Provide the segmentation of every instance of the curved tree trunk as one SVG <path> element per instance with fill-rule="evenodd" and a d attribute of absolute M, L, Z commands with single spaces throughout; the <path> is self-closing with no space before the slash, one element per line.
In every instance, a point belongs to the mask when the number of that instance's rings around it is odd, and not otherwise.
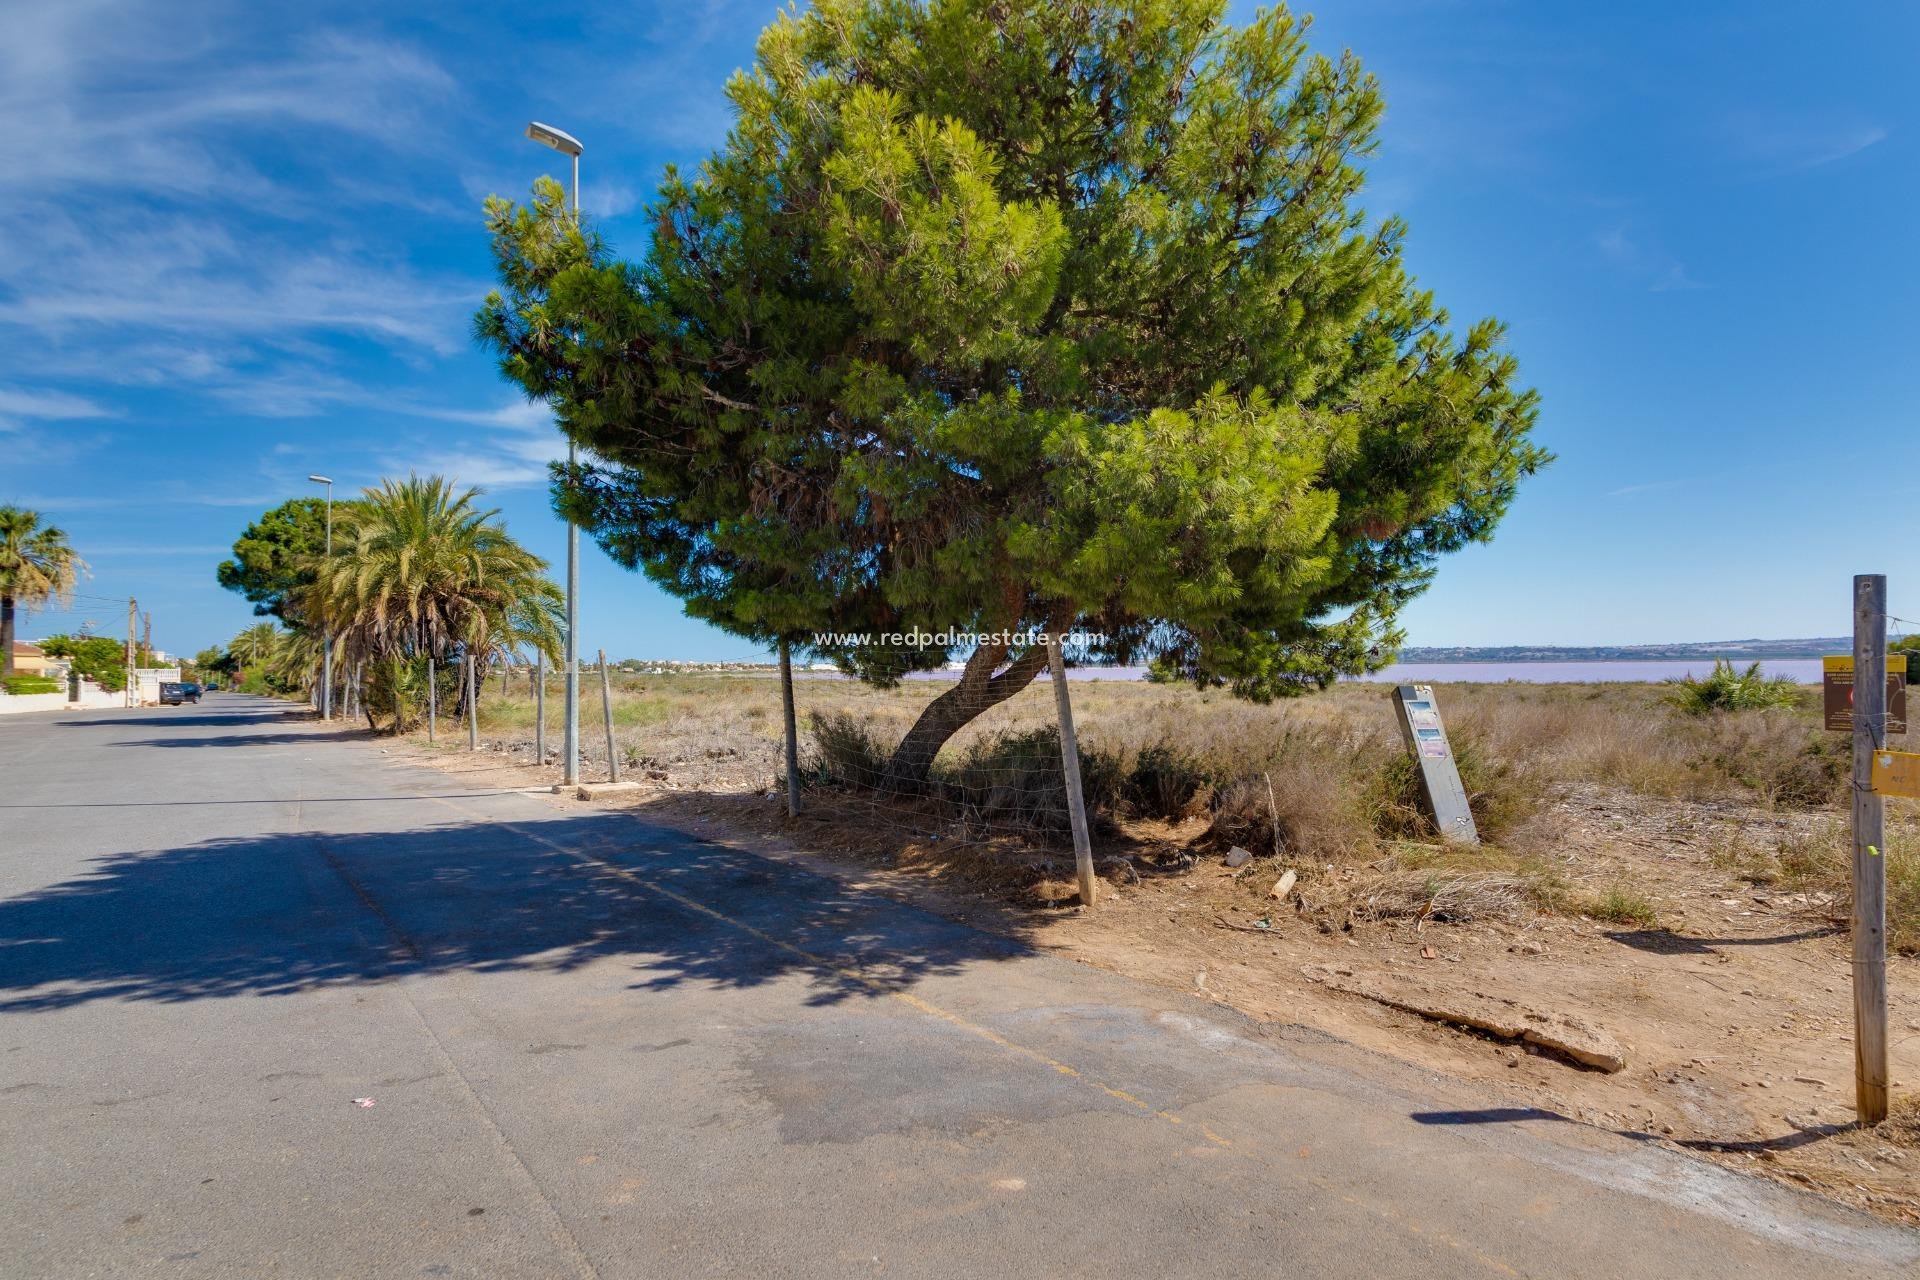
<path fill-rule="evenodd" d="M 9 676 L 14 675 L 15 599 L 12 595 L 0 596 L 0 676 Z"/>
<path fill-rule="evenodd" d="M 964 725 L 1023 690 L 1048 666 L 1048 645 L 1036 644 L 1027 649 L 998 675 L 991 674 L 1009 653 L 1006 645 L 982 646 L 969 658 L 956 685 L 930 702 L 896 748 L 880 783 L 886 790 L 917 791 L 924 787 L 932 764 L 941 749 Z M 1046 633 L 1054 636 L 1063 631 L 1073 615 L 1064 611 L 1047 620 Z"/>

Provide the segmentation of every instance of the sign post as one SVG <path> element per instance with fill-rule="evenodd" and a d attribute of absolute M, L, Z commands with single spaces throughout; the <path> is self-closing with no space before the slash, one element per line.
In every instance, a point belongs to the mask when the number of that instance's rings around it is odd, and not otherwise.
<path fill-rule="evenodd" d="M 1838 732 L 1850 732 L 1854 729 L 1855 658 L 1851 655 L 1831 655 L 1823 658 L 1823 712 L 1826 729 Z M 1886 732 L 1907 733 L 1907 687 L 1908 663 L 1906 653 L 1889 653 L 1884 655 L 1886 671 L 1884 704 L 1887 716 Z"/>
<path fill-rule="evenodd" d="M 1888 1014 L 1885 933 L 1886 880 L 1883 799 L 1871 789 L 1874 753 L 1884 747 L 1889 725 L 1886 638 L 1886 576 L 1858 574 L 1853 581 L 1854 649 L 1851 674 L 1852 790 L 1852 956 L 1854 985 L 1857 1123 L 1870 1127 L 1887 1119 L 1889 1098 Z"/>
<path fill-rule="evenodd" d="M 1441 837 L 1449 842 L 1479 844 L 1469 802 L 1430 685 L 1400 685 L 1394 689 L 1394 700 L 1403 737 L 1418 769 L 1422 791 Z"/>

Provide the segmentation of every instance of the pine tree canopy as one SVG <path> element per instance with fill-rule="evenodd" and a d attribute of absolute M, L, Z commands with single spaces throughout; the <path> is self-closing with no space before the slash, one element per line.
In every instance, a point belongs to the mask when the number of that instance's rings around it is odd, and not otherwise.
<path fill-rule="evenodd" d="M 1236 28 L 1215 0 L 823 0 L 773 22 L 727 90 L 736 116 L 728 140 L 690 176 L 670 170 L 651 209 L 652 241 L 644 258 L 623 262 L 572 216 L 550 180 L 523 206 L 496 199 L 486 207 L 502 283 L 475 321 L 509 379 L 554 406 L 562 426 L 593 458 L 567 502 L 616 560 L 643 569 L 701 617 L 752 638 L 795 637 L 875 682 L 946 662 L 946 648 L 812 644 L 813 633 L 1080 628 L 1100 636 L 1096 658 L 1135 662 L 1262 700 L 1382 666 L 1399 642 L 1396 611 L 1430 583 L 1440 556 L 1491 535 L 1523 479 L 1549 459 L 1529 438 L 1537 408 L 1493 319 L 1459 331 L 1403 264 L 1404 225 L 1358 203 L 1383 99 L 1356 58 L 1311 52 L 1306 21 L 1275 8 Z M 1044 664 L 988 645 L 961 678 L 970 714 L 1018 691 Z"/>

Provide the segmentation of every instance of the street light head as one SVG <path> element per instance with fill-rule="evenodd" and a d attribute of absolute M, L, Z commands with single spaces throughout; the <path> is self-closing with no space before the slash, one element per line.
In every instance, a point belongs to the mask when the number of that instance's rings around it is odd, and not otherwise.
<path fill-rule="evenodd" d="M 573 157 L 578 157 L 584 152 L 583 144 L 566 132 L 536 121 L 528 124 L 525 133 L 528 138 Z"/>
<path fill-rule="evenodd" d="M 309 481 L 318 484 L 331 485 L 334 483 L 330 477 L 314 474 L 308 476 Z"/>

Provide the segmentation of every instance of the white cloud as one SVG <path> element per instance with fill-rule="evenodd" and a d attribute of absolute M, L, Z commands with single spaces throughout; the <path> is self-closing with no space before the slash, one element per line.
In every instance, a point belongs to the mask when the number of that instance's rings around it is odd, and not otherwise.
<path fill-rule="evenodd" d="M 1668 479 L 1627 485 L 1608 491 L 1605 496 L 1610 498 L 1631 496 L 1639 494 L 1658 491 L 1675 487 L 1683 482 L 1675 479 Z"/>
<path fill-rule="evenodd" d="M 446 123 L 459 118 L 460 85 L 440 64 L 402 42 L 313 29 L 242 49 L 266 30 L 250 7 L 215 3 L 191 7 L 151 0 L 66 0 L 62 4 L 10 7 L 0 54 L 0 169 L 15 179 L 0 185 L 0 362 L 18 378 L 24 347 L 3 331 L 27 331 L 67 349 L 112 345 L 107 381 L 149 385 L 216 380 L 225 355 L 196 365 L 122 354 L 195 347 L 227 350 L 244 341 L 256 358 L 275 359 L 270 347 L 314 337 L 364 339 L 407 356 L 463 350 L 469 312 L 487 287 L 482 280 L 414 268 L 365 206 L 411 203 L 412 191 L 391 177 L 450 149 Z M 308 411 L 315 397 L 293 400 L 281 413 Z"/>
<path fill-rule="evenodd" d="M 564 440 L 545 405 L 521 401 L 484 411 L 422 410 L 420 415 L 476 425 L 483 429 L 462 440 L 457 451 L 441 448 L 416 451 L 387 460 L 390 468 L 453 476 L 463 483 L 492 488 L 503 488 L 545 485 L 549 475 L 549 464 L 565 455 Z"/>
<path fill-rule="evenodd" d="M 50 420 L 90 419 L 114 416 L 114 410 L 87 398 L 60 391 L 32 390 L 0 385 L 0 420 L 7 418 Z"/>
<path fill-rule="evenodd" d="M 1692 291 L 1711 287 L 1692 276 L 1683 263 L 1662 251 L 1656 242 L 1622 224 L 1597 232 L 1594 243 L 1602 255 L 1619 266 L 1629 277 L 1645 282 L 1648 292 Z"/>
<path fill-rule="evenodd" d="M 1879 124 L 1858 119 L 1845 120 L 1798 114 L 1789 115 L 1749 112 L 1732 117 L 1726 126 L 1736 148 L 1748 161 L 1774 172 L 1798 172 L 1842 161 L 1876 146 L 1890 136 L 1890 130 Z"/>

